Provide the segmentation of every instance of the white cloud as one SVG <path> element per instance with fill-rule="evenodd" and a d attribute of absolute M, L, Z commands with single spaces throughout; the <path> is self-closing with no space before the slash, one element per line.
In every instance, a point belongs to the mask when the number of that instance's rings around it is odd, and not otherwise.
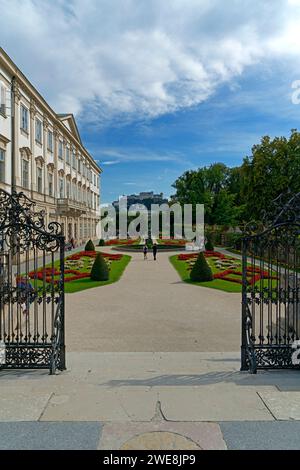
<path fill-rule="evenodd" d="M 244 72 L 245 68 L 270 58 L 291 57 L 299 63 L 300 34 L 299 30 L 300 2 L 295 0 L 265 0 L 257 3 L 252 0 L 178 0 L 65 0 L 0 0 L 0 29 L 4 47 L 7 51 L 58 112 L 73 112 L 86 122 L 103 125 L 113 119 L 132 120 L 150 118 L 199 104 L 211 96 L 219 85 L 230 81 Z"/>
<path fill-rule="evenodd" d="M 186 157 L 182 153 L 174 151 L 170 152 L 158 152 L 147 150 L 143 148 L 128 148 L 125 150 L 117 148 L 105 148 L 96 147 L 89 149 L 95 157 L 97 161 L 101 162 L 101 165 L 112 165 L 121 163 L 144 162 L 174 162 L 187 164 Z M 103 161 L 104 157 L 106 160 Z"/>

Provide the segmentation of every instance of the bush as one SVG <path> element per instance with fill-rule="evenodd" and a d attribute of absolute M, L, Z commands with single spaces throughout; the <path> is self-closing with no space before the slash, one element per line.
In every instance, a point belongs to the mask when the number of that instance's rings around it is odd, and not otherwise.
<path fill-rule="evenodd" d="M 211 240 L 212 239 L 208 239 L 207 243 L 205 245 L 206 250 L 209 251 L 214 251 L 214 246 Z"/>
<path fill-rule="evenodd" d="M 98 253 L 95 259 L 90 275 L 91 280 L 96 281 L 107 281 L 109 278 L 109 270 L 106 262 L 104 258 L 101 253 Z"/>
<path fill-rule="evenodd" d="M 100 239 L 99 242 L 98 246 L 105 246 L 105 240 L 104 239 Z"/>
<path fill-rule="evenodd" d="M 241 249 L 242 240 L 243 234 L 241 233 L 228 233 L 226 237 L 226 246 L 239 250 Z"/>
<path fill-rule="evenodd" d="M 95 251 L 95 247 L 93 242 L 91 241 L 93 240 L 89 240 L 86 244 L 85 247 L 85 251 Z"/>
<path fill-rule="evenodd" d="M 211 269 L 208 264 L 203 253 L 204 252 L 200 252 L 196 261 L 191 271 L 190 275 L 190 279 L 195 282 L 203 282 L 212 281 L 213 279 L 213 275 Z"/>

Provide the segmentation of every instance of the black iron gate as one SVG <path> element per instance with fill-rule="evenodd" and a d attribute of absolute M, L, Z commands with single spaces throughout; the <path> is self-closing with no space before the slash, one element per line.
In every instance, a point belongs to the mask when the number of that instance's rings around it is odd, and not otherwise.
<path fill-rule="evenodd" d="M 56 222 L 51 222 L 46 228 L 44 211 L 36 212 L 34 203 L 22 193 L 7 194 L 4 190 L 0 190 L 0 368 L 12 369 L 19 368 L 33 369 L 40 368 L 49 368 L 50 373 L 54 373 L 56 369 L 65 370 L 64 313 L 64 248 L 65 244 L 60 225 Z"/>
<path fill-rule="evenodd" d="M 261 226 L 253 224 L 248 225 L 244 236 L 242 253 L 243 259 L 242 325 L 242 346 L 241 369 L 256 373 L 257 369 L 276 368 L 295 368 L 300 366 L 300 240 L 300 193 L 289 199 L 282 194 L 273 204 L 268 216 L 264 216 Z"/>

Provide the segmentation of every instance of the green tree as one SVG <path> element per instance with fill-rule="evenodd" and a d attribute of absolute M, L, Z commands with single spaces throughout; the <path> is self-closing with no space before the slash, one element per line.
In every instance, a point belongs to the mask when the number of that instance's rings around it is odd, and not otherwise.
<path fill-rule="evenodd" d="M 272 201 L 282 193 L 286 193 L 289 191 L 294 194 L 300 192 L 300 133 L 293 129 L 289 138 L 283 137 L 277 137 L 272 140 L 269 136 L 264 136 L 259 144 L 253 146 L 251 156 L 245 158 L 241 169 L 243 178 L 242 197 L 245 204 L 245 212 L 244 217 L 248 220 L 252 218 L 259 220 L 263 211 L 269 212 Z"/>
<path fill-rule="evenodd" d="M 85 247 L 85 251 L 95 251 L 95 247 L 93 242 L 91 241 L 93 240 L 89 240 L 86 244 Z"/>
<path fill-rule="evenodd" d="M 98 281 L 107 281 L 109 278 L 109 270 L 106 262 L 102 254 L 98 253 L 93 264 L 90 276 L 91 280 Z"/>
<path fill-rule="evenodd" d="M 204 282 L 211 281 L 213 280 L 213 276 L 212 271 L 207 262 L 203 253 L 204 252 L 200 252 L 196 261 L 191 271 L 190 275 L 190 279 L 194 282 Z"/>

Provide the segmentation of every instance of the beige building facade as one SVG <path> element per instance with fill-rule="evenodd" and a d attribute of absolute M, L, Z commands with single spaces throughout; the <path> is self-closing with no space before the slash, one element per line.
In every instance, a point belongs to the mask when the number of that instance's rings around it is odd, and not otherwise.
<path fill-rule="evenodd" d="M 61 223 L 67 240 L 74 238 L 78 244 L 96 238 L 96 227 L 99 220 L 100 206 L 100 181 L 101 169 L 86 149 L 81 140 L 75 120 L 72 114 L 56 114 L 39 93 L 13 62 L 4 50 L 0 48 L 0 187 L 11 193 L 12 184 L 12 113 L 15 117 L 14 134 L 15 153 L 16 157 L 15 166 L 15 178 L 16 190 L 24 192 L 28 197 L 36 202 L 37 208 L 46 212 L 47 223 L 54 221 Z M 15 84 L 14 102 L 12 104 L 11 95 L 12 80 Z"/>

